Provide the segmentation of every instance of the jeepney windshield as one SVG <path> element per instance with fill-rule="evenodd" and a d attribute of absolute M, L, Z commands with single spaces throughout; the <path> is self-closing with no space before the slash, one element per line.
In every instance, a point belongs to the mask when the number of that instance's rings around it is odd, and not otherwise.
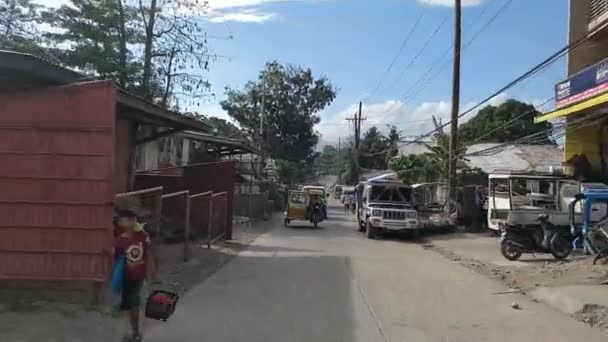
<path fill-rule="evenodd" d="M 383 185 L 373 185 L 371 188 L 370 199 L 371 201 L 392 202 L 399 202 L 410 203 L 412 195 L 412 188 L 403 186 Z"/>

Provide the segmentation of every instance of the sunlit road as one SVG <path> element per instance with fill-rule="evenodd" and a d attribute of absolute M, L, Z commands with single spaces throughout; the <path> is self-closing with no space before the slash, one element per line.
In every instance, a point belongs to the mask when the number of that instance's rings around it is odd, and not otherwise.
<path fill-rule="evenodd" d="M 407 240 L 369 240 L 355 231 L 351 216 L 334 207 L 329 210 L 330 220 L 322 223 L 320 229 L 314 230 L 307 224 L 287 229 L 278 224 L 232 261 L 185 296 L 170 321 L 153 327 L 147 334 L 146 341 L 197 342 L 201 341 L 304 342 L 447 341 L 535 341 L 606 341 L 606 337 L 573 319 L 517 294 L 495 295 L 491 293 L 508 290 L 503 285 L 452 262 Z M 511 302 L 517 302 L 522 310 L 511 308 Z"/>

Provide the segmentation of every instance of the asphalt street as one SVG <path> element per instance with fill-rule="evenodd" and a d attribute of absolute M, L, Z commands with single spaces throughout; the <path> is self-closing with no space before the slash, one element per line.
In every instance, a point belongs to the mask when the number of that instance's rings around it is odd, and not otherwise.
<path fill-rule="evenodd" d="M 521 342 L 554 341 L 606 341 L 606 336 L 574 319 L 519 294 L 494 294 L 508 289 L 501 283 L 487 278 L 424 248 L 418 242 L 395 238 L 372 240 L 355 231 L 353 218 L 334 203 L 329 212 L 330 218 L 314 230 L 306 221 L 285 229 L 278 218 L 271 222 L 275 226 L 229 263 L 183 297 L 174 316 L 166 324 L 155 324 L 146 332 L 145 341 L 156 342 L 242 341 L 253 342 L 305 342 L 448 341 L 516 341 Z M 521 309 L 511 308 L 515 301 Z"/>

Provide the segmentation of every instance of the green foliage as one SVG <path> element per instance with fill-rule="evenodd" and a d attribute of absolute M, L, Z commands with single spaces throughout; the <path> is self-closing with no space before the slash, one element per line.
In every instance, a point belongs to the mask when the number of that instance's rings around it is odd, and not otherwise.
<path fill-rule="evenodd" d="M 360 159 L 359 157 L 360 167 L 370 169 L 382 169 L 386 168 L 386 152 L 389 146 L 388 145 L 386 139 L 378 130 L 374 125 L 366 132 L 365 132 L 360 144 Z"/>
<path fill-rule="evenodd" d="M 124 8 L 126 28 L 126 36 L 122 35 L 119 29 L 122 19 L 117 0 L 70 0 L 70 3 L 63 5 L 57 9 L 51 9 L 44 13 L 44 21 L 48 24 L 61 30 L 48 32 L 45 35 L 54 46 L 60 46 L 64 48 L 55 49 L 54 53 L 59 57 L 64 65 L 78 69 L 103 79 L 110 79 L 133 91 L 137 83 L 141 81 L 141 63 L 130 51 L 126 51 L 126 62 L 121 64 L 121 50 L 120 43 L 124 40 L 126 44 L 136 44 L 144 38 L 138 28 L 136 12 L 135 8 L 128 7 Z M 125 80 L 121 79 L 121 75 L 127 75 Z"/>
<path fill-rule="evenodd" d="M 320 171 L 325 174 L 337 174 L 339 170 L 338 170 L 340 163 L 340 156 L 337 149 L 333 146 L 329 145 L 326 145 L 316 161 L 317 166 Z"/>
<path fill-rule="evenodd" d="M 318 140 L 318 135 L 314 130 L 314 125 L 321 121 L 317 113 L 331 103 L 336 95 L 335 89 L 326 77 L 314 78 L 311 70 L 292 66 L 284 66 L 276 62 L 269 62 L 259 76 L 257 80 L 248 82 L 242 90 L 226 89 L 227 99 L 221 102 L 221 106 L 251 136 L 258 136 L 262 103 L 264 97 L 264 139 L 266 149 L 273 158 L 293 161 L 310 160 Z"/>
<path fill-rule="evenodd" d="M 42 41 L 38 27 L 40 23 L 40 13 L 44 7 L 31 0 L 0 0 L 0 49 L 11 50 L 19 52 L 36 54 L 54 62 L 59 61 L 41 48 Z"/>
<path fill-rule="evenodd" d="M 303 183 L 305 179 L 305 172 L 303 166 L 301 162 L 296 162 L 285 160 L 277 160 L 276 163 L 279 180 L 280 183 L 289 186 L 300 183 Z"/>
<path fill-rule="evenodd" d="M 415 155 L 399 156 L 390 160 L 389 164 L 389 168 L 397 173 L 401 179 L 408 183 L 432 182 L 442 178 L 445 172 L 445 166 L 441 167 L 442 161 L 437 154 L 431 153 L 426 153 L 421 155 Z"/>
<path fill-rule="evenodd" d="M 536 133 L 542 133 L 532 141 L 524 143 L 549 144 L 553 143 L 549 137 L 549 131 L 551 124 L 547 122 L 536 124 L 533 121 L 534 117 L 541 114 L 537 111 L 533 105 L 521 102 L 514 99 L 510 99 L 499 106 L 488 106 L 484 108 L 473 118 L 459 127 L 459 136 L 463 143 L 467 144 L 486 142 L 492 142 L 499 143 L 512 141 L 525 136 Z M 503 128 L 496 129 L 506 124 L 505 123 L 521 115 L 523 116 Z M 489 134 L 488 133 L 495 129 L 497 130 Z M 523 115 L 526 111 L 529 114 Z"/>

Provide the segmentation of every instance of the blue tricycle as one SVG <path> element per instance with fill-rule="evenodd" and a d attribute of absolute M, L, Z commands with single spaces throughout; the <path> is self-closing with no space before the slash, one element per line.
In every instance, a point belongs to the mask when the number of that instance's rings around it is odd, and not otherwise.
<path fill-rule="evenodd" d="M 576 237 L 573 243 L 576 250 L 582 247 L 585 253 L 595 255 L 593 263 L 595 264 L 602 259 L 608 258 L 608 189 L 587 189 L 576 195 L 574 200 L 569 205 L 569 214 L 571 234 Z M 581 208 L 580 214 L 576 212 L 577 205 Z M 583 218 L 580 220 L 576 220 L 579 215 Z"/>

